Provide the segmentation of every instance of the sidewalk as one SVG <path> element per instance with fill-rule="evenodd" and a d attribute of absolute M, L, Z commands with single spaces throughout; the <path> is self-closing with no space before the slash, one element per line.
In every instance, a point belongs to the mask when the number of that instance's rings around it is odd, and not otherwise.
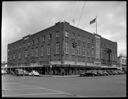
<path fill-rule="evenodd" d="M 39 75 L 42 77 L 79 77 L 79 75 Z"/>

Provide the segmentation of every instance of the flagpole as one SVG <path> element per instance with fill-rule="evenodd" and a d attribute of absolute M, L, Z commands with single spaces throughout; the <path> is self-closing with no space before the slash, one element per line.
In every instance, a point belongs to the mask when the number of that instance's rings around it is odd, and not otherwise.
<path fill-rule="evenodd" d="M 96 35 L 97 33 L 97 15 L 96 17 Z"/>

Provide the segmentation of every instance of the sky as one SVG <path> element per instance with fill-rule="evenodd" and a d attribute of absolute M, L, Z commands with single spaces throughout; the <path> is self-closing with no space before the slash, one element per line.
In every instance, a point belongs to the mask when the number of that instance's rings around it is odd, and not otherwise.
<path fill-rule="evenodd" d="M 126 2 L 124 1 L 14 1 L 12 2 L 2 2 L 2 53 L 2 61 L 7 61 L 7 46 L 8 44 L 16 41 L 29 34 L 33 34 L 37 32 L 45 29 L 51 26 L 52 26 L 59 21 L 66 21 L 70 23 L 72 25 L 81 29 L 88 31 L 92 33 L 96 32 L 96 23 L 90 24 L 92 25 L 89 24 L 91 20 L 95 18 L 97 15 L 97 34 L 101 35 L 103 37 L 113 41 L 116 41 L 118 45 L 118 55 L 121 54 L 126 55 L 126 38 Z"/>

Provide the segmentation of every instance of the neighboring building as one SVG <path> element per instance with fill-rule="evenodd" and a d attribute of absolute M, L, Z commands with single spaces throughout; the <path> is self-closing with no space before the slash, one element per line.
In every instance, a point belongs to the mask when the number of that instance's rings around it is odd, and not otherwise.
<path fill-rule="evenodd" d="M 120 55 L 118 58 L 118 68 L 121 69 L 121 70 L 126 72 L 127 71 L 126 62 L 127 64 L 126 60 L 126 56 L 124 56 Z"/>
<path fill-rule="evenodd" d="M 2 62 L 1 65 L 1 73 L 3 74 L 7 73 L 7 62 Z"/>
<path fill-rule="evenodd" d="M 73 67 L 77 67 L 96 66 L 108 66 L 110 67 L 114 65 L 117 65 L 117 42 L 114 42 L 106 39 L 97 34 L 93 34 L 89 32 L 85 31 L 73 26 L 66 22 L 58 22 L 53 26 L 44 30 L 41 31 L 35 34 L 29 35 L 13 43 L 9 44 L 8 45 L 8 65 L 12 67 L 21 66 L 26 66 L 30 67 L 33 66 L 37 66 L 44 67 L 44 65 L 56 65 L 60 67 L 65 67 L 69 65 Z"/>

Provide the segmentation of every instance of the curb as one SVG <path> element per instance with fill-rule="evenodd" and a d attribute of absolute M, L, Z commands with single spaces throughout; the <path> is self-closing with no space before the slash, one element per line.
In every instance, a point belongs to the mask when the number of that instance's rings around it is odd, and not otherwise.
<path fill-rule="evenodd" d="M 42 77 L 79 77 L 79 75 L 70 75 L 66 76 L 58 75 L 39 75 Z"/>

